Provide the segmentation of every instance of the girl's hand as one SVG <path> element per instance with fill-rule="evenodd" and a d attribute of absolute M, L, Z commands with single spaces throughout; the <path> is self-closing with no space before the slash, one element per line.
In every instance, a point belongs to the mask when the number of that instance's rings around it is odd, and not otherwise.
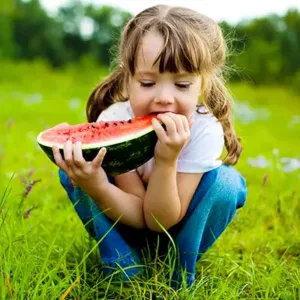
<path fill-rule="evenodd" d="M 166 131 L 158 121 L 154 118 L 152 122 L 153 127 L 158 137 L 158 141 L 156 145 L 155 150 L 154 157 L 157 162 L 170 163 L 170 164 L 175 163 L 182 149 L 189 140 L 190 138 L 190 128 L 192 124 L 193 120 L 188 120 L 185 116 L 177 114 L 171 113 L 163 113 L 165 114 L 160 114 L 156 117 L 164 123 L 166 127 Z"/>
<path fill-rule="evenodd" d="M 53 146 L 52 149 L 55 161 L 58 167 L 62 169 L 69 177 L 71 179 L 72 183 L 81 186 L 85 186 L 92 183 L 91 180 L 98 184 L 107 183 L 107 176 L 105 172 L 101 166 L 106 152 L 106 148 L 101 148 L 98 154 L 92 162 L 88 162 L 84 159 L 82 154 L 81 143 L 77 142 L 73 145 L 71 141 L 67 141 L 64 145 L 64 160 L 60 153 L 57 146 Z"/>

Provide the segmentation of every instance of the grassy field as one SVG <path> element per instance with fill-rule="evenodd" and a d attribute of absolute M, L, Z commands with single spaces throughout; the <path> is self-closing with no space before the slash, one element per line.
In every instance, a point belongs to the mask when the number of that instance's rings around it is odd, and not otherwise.
<path fill-rule="evenodd" d="M 235 99 L 235 117 L 236 131 L 243 137 L 244 152 L 236 168 L 246 177 L 249 193 L 246 206 L 241 210 L 222 236 L 197 265 L 197 280 L 191 288 L 173 292 L 164 280 L 165 267 L 151 266 L 150 277 L 141 276 L 128 283 L 121 283 L 113 277 L 106 278 L 102 275 L 97 246 L 88 236 L 58 180 L 57 169 L 46 157 L 36 143 L 36 135 L 44 129 L 65 121 L 71 124 L 85 122 L 85 105 L 87 97 L 104 72 L 88 64 L 58 72 L 40 63 L 16 64 L 2 62 L 0 78 L 0 288 L 0 299 L 284 299 L 300 299 L 300 144 L 300 97 L 278 87 L 254 88 L 244 84 L 232 85 L 231 89 Z"/>

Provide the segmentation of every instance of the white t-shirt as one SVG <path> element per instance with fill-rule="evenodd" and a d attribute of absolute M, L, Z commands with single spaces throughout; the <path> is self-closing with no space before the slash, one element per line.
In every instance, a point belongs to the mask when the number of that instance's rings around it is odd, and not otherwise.
<path fill-rule="evenodd" d="M 224 133 L 220 122 L 210 113 L 204 114 L 200 114 L 195 111 L 193 113 L 194 122 L 191 129 L 191 137 L 188 143 L 185 145 L 180 154 L 177 161 L 177 171 L 185 173 L 205 173 L 220 166 L 223 162 L 218 158 L 221 156 L 224 145 Z M 113 104 L 100 114 L 97 121 L 127 120 L 135 117 L 128 100 L 125 102 L 120 102 Z M 136 170 L 144 182 L 148 183 L 153 166 L 154 158 L 153 158 Z"/>

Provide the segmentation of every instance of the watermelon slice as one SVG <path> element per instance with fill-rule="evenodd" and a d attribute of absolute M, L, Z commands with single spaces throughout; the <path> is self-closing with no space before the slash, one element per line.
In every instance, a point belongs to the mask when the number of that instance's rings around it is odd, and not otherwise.
<path fill-rule="evenodd" d="M 74 143 L 79 140 L 82 144 L 82 153 L 86 161 L 92 161 L 96 156 L 102 147 L 106 147 L 107 151 L 102 164 L 103 168 L 109 176 L 113 176 L 127 172 L 138 167 L 146 162 L 154 156 L 154 149 L 157 141 L 157 137 L 152 125 L 152 119 L 158 115 L 155 114 L 142 117 L 138 117 L 127 121 L 115 121 L 86 123 L 74 125 L 70 125 L 63 123 L 40 133 L 37 138 L 37 142 L 52 162 L 55 162 L 52 150 L 52 145 L 57 145 L 63 157 L 63 147 L 66 141 L 70 140 Z"/>

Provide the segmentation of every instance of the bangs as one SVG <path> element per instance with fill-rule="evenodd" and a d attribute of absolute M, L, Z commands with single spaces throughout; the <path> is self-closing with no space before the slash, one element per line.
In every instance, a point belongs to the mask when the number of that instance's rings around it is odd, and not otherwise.
<path fill-rule="evenodd" d="M 209 71 L 211 63 L 211 58 L 209 52 L 203 41 L 193 32 L 184 29 L 180 32 L 172 27 L 172 29 L 165 23 L 155 26 L 153 29 L 160 33 L 164 40 L 164 44 L 160 52 L 154 62 L 152 66 L 158 65 L 160 73 L 167 72 L 174 73 L 178 73 L 183 70 L 189 73 L 193 73 L 199 75 L 201 75 Z M 148 30 L 143 30 L 143 34 L 139 33 L 139 38 L 135 39 L 135 53 L 129 60 L 129 68 L 132 74 L 134 74 L 136 69 L 136 56 L 142 37 L 149 31 L 149 27 Z"/>
<path fill-rule="evenodd" d="M 195 73 L 200 75 L 206 71 L 206 66 L 209 60 L 206 59 L 206 55 L 203 54 L 203 47 L 196 41 L 195 37 L 191 34 L 187 36 L 174 30 L 172 31 L 166 26 L 161 28 L 160 32 L 164 40 L 164 45 L 154 63 L 154 65 L 158 64 L 160 73 L 166 72 L 177 73 L 183 70 L 189 73 Z"/>

